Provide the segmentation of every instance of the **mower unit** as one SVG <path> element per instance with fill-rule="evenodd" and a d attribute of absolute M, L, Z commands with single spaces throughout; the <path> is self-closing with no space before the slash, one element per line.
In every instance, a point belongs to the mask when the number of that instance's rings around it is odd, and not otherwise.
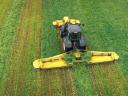
<path fill-rule="evenodd" d="M 66 67 L 70 67 L 74 64 L 82 64 L 80 63 L 89 64 L 95 64 L 111 62 L 115 61 L 119 59 L 119 56 L 114 52 L 107 52 L 91 51 L 87 51 L 86 47 L 87 47 L 85 39 L 81 31 L 81 25 L 79 20 L 75 19 L 68 19 L 70 18 L 66 16 L 62 19 L 64 20 L 57 20 L 53 22 L 54 27 L 57 29 L 58 34 L 62 41 L 63 49 L 65 52 L 65 53 L 57 55 L 52 57 L 40 59 L 34 61 L 33 64 L 34 68 L 44 69 L 61 68 Z"/>

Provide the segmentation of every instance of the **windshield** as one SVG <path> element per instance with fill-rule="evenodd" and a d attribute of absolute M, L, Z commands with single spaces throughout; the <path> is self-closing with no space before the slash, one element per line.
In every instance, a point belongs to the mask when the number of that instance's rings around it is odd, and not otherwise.
<path fill-rule="evenodd" d="M 77 32 L 81 32 L 81 29 L 79 25 L 78 24 L 72 25 L 74 24 L 69 24 L 68 27 L 68 32 L 70 33 Z"/>
<path fill-rule="evenodd" d="M 79 40 L 81 36 L 81 33 L 79 32 L 75 33 L 70 33 L 69 36 L 70 40 Z"/>

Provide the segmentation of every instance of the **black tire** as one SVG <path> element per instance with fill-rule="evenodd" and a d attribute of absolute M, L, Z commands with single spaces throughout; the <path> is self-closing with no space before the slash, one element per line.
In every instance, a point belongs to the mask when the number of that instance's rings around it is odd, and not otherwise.
<path fill-rule="evenodd" d="M 79 49 L 82 50 L 86 50 L 86 42 L 83 36 L 81 36 L 81 38 L 79 42 Z"/>
<path fill-rule="evenodd" d="M 73 48 L 65 48 L 65 52 L 68 52 L 73 50 Z"/>
<path fill-rule="evenodd" d="M 63 50 L 66 52 L 72 51 L 73 49 L 73 47 L 69 47 L 65 46 L 64 42 L 63 45 Z"/>
<path fill-rule="evenodd" d="M 69 40 L 68 36 L 67 36 L 63 38 L 63 48 L 65 52 L 67 52 L 73 50 L 73 46 L 71 41 Z"/>
<path fill-rule="evenodd" d="M 85 51 L 86 50 L 86 46 L 80 46 L 79 49 L 81 51 Z"/>

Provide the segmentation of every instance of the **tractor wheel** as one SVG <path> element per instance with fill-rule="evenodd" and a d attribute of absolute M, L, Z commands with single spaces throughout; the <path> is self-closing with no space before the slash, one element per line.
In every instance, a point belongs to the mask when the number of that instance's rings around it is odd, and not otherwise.
<path fill-rule="evenodd" d="M 74 49 L 71 47 L 66 47 L 64 43 L 63 44 L 63 49 L 65 52 L 69 52 L 70 51 Z"/>
<path fill-rule="evenodd" d="M 85 51 L 86 50 L 86 46 L 81 46 L 79 47 L 80 51 Z"/>

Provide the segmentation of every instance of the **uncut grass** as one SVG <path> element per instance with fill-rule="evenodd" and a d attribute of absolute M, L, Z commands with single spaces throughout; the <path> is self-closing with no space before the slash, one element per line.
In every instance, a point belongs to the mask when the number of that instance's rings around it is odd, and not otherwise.
<path fill-rule="evenodd" d="M 117 75 L 119 77 L 118 80 L 120 77 L 120 83 L 122 80 L 122 83 L 125 82 L 124 89 L 127 96 L 128 94 L 128 87 L 125 85 L 127 85 L 126 81 L 128 80 L 127 74 L 126 76 L 127 70 L 127 54 L 128 56 L 127 47 L 127 40 L 128 42 L 127 35 L 128 35 L 127 31 L 128 29 L 126 28 L 128 24 L 127 21 L 127 15 L 128 17 L 127 10 L 128 12 L 127 7 L 128 7 L 125 1 L 117 0 L 119 1 L 112 0 L 114 1 L 108 1 L 112 3 L 111 4 L 109 3 L 105 6 L 103 7 L 105 7 L 104 10 L 105 8 L 107 9 L 102 11 L 103 15 L 104 13 L 108 13 L 109 15 L 106 14 L 106 17 L 104 17 L 109 19 L 109 20 L 108 24 L 107 29 L 112 29 L 110 30 L 106 30 L 111 32 L 107 32 L 109 33 L 107 34 L 106 35 L 107 38 L 106 38 L 108 42 L 106 45 L 106 47 L 108 43 L 108 45 L 112 46 L 110 44 L 112 43 L 113 48 L 108 49 L 110 50 L 114 50 L 117 51 L 120 56 L 120 60 L 118 64 L 120 64 L 115 66 L 115 69 L 119 71 L 116 72 L 120 73 L 119 76 Z M 100 4 L 102 5 L 105 3 L 103 2 Z M 107 11 L 111 9 L 112 9 L 111 11 Z"/>
<path fill-rule="evenodd" d="M 124 74 L 127 79 L 128 81 L 128 79 L 127 75 L 126 75 L 128 71 L 127 64 L 127 58 L 128 54 L 127 50 L 128 46 L 127 44 L 128 40 L 127 38 L 128 36 L 128 32 L 127 34 L 128 28 L 127 30 L 128 22 L 127 24 L 128 18 L 127 20 L 128 15 L 127 10 L 128 12 L 128 7 L 126 1 L 122 1 L 120 0 L 116 1 L 114 0 L 110 2 L 112 3 L 107 5 L 109 6 L 103 6 L 107 8 L 107 10 L 102 10 L 105 12 L 101 12 L 104 14 L 105 13 L 111 14 L 112 17 L 111 17 L 108 15 L 107 14 L 105 18 L 109 18 L 110 20 L 108 25 L 110 25 L 107 27 L 111 27 L 107 29 L 112 29 L 107 31 L 112 31 L 110 30 L 114 31 L 112 33 L 110 32 L 107 34 L 106 34 L 108 38 L 107 38 L 109 46 L 112 41 L 113 45 L 113 49 L 112 47 L 113 51 L 114 49 L 119 53 L 120 57 L 119 65 L 120 64 L 122 68 L 122 70 Z M 111 9 L 114 9 L 110 11 L 107 11 Z M 100 4 L 103 5 L 103 2 Z M 115 6 L 115 7 L 113 6 L 114 4 Z"/>
<path fill-rule="evenodd" d="M 114 8 L 116 7 L 118 8 L 114 2 L 110 1 L 109 1 L 108 5 L 107 3 L 102 2 L 97 4 L 97 2 L 93 1 L 95 2 L 93 2 L 95 6 L 94 6 L 95 11 L 94 13 L 96 17 L 97 15 L 97 20 L 96 24 L 100 26 L 96 26 L 99 28 L 99 33 L 101 33 L 97 35 L 99 35 L 101 40 L 102 40 L 102 43 L 99 39 L 100 44 L 101 43 L 100 45 L 96 44 L 94 45 L 98 45 L 101 50 L 105 50 L 110 51 L 108 50 L 120 52 L 121 54 L 121 50 L 122 48 L 120 49 L 121 46 L 117 46 L 119 47 L 116 46 L 121 44 L 122 43 L 118 41 L 119 39 L 119 37 L 121 33 L 122 35 L 121 30 L 118 29 L 122 26 L 117 26 L 117 21 L 115 19 L 119 15 L 113 15 L 114 12 L 111 12 L 111 11 L 115 10 Z M 112 87 L 116 85 L 116 83 L 119 83 L 119 86 L 115 86 L 118 87 L 114 89 L 114 93 L 112 88 L 110 91 L 109 87 L 103 89 L 107 90 L 106 91 L 104 94 L 109 94 L 111 93 L 106 93 L 107 92 L 111 92 L 111 91 L 113 92 L 110 94 L 116 95 L 118 95 L 119 90 L 118 89 L 122 90 L 122 94 L 120 91 L 120 95 L 127 95 L 127 87 L 126 78 L 124 78 L 123 74 L 120 75 L 112 72 L 113 74 L 111 78 L 110 79 L 117 78 L 113 80 L 114 81 L 113 85 L 109 86 Z M 112 66 L 112 64 L 110 68 L 113 67 L 118 73 L 122 73 L 122 71 L 123 71 L 121 66 L 119 65 Z M 121 39 L 125 41 L 126 41 L 126 37 L 121 36 L 120 38 L 121 41 Z M 101 14 L 105 17 L 100 17 L 102 16 L 99 14 Z M 111 10 L 110 12 L 110 9 L 106 9 L 109 8 L 111 8 Z M 119 5 L 119 0 L 117 4 Z M 119 68 L 117 70 L 117 67 L 121 67 Z M 120 77 L 118 78 L 115 77 L 115 76 Z M 104 5 L 106 4 L 107 8 Z M 124 25 L 123 21 L 122 24 L 123 25 Z M 103 69 L 100 70 L 104 70 L 104 66 Z M 109 82 L 107 81 L 109 84 L 110 82 L 109 80 Z M 125 54 L 127 54 L 126 51 Z M 122 87 L 121 89 L 119 88 Z M 100 2 L 100 0 L 98 1 Z M 102 7 L 102 11 L 101 9 Z M 121 13 L 120 15 L 122 15 Z M 124 34 L 126 34 L 125 32 Z M 120 62 L 119 64 L 121 64 Z M 101 77 L 103 77 L 102 75 Z M 106 11 L 107 10 L 107 13 Z M 104 82 L 103 83 L 104 85 Z"/>
<path fill-rule="evenodd" d="M 118 14 L 119 15 L 114 15 L 113 13 L 115 12 L 110 12 L 116 10 L 115 8 L 121 9 L 120 3 L 121 1 L 118 0 L 118 3 L 117 1 L 113 2 L 114 1 L 110 1 L 108 2 L 110 3 L 106 3 L 109 1 L 104 2 L 102 2 L 99 0 L 98 2 L 96 1 L 86 2 L 88 1 L 81 1 L 81 4 L 80 2 L 82 8 L 80 9 L 84 9 L 87 8 L 86 12 L 82 11 L 82 10 L 80 11 L 83 16 L 85 16 L 85 20 L 84 20 L 81 21 L 85 21 L 90 24 L 87 24 L 87 28 L 89 28 L 86 33 L 88 37 L 89 46 L 91 46 L 91 50 L 95 50 L 108 51 L 117 51 L 119 53 L 120 51 L 120 54 L 124 52 L 125 51 L 120 49 L 125 49 L 125 46 L 124 48 L 120 48 L 123 46 L 117 46 L 121 44 L 122 43 L 118 41 L 122 39 L 124 43 L 123 43 L 126 47 L 127 36 L 126 38 L 127 34 L 124 30 L 125 33 L 120 37 L 120 33 L 122 35 L 122 31 L 119 29 L 122 29 L 123 26 L 126 26 L 125 23 L 118 20 L 118 25 L 120 21 L 122 26 L 117 26 L 117 21 L 115 19 L 118 17 L 116 16 L 127 16 L 125 11 L 123 11 L 123 9 L 118 11 Z M 121 75 L 114 73 L 112 78 L 114 78 L 114 75 L 119 76 L 120 80 L 118 81 L 115 80 L 115 84 L 114 82 L 115 86 L 117 82 L 120 82 L 120 86 L 116 86 L 118 87 L 123 86 L 123 88 L 121 90 L 124 92 L 120 95 L 127 95 L 127 86 L 126 79 L 122 73 L 122 67 L 119 65 L 115 65 L 115 70 L 119 73 L 121 73 Z M 103 89 L 104 93 L 103 95 L 112 94 L 110 89 L 108 87 Z M 118 89 L 115 89 L 116 92 L 118 92 Z M 103 85 L 106 86 L 105 83 L 103 82 Z M 87 21 L 87 20 L 88 15 L 90 15 Z M 128 52 L 125 52 L 125 56 L 127 53 Z M 90 6 L 90 10 L 88 9 Z M 123 14 L 119 14 L 120 12 Z M 122 64 L 124 63 L 120 63 L 118 64 Z M 123 62 L 123 61 L 124 60 L 120 61 Z M 125 91 L 122 90 L 125 89 Z M 118 94 L 119 93 L 115 94 L 118 95 Z M 119 67 L 118 69 L 116 68 Z M 108 80 L 107 82 L 109 83 Z M 122 83 L 125 82 L 124 84 Z M 125 3 L 124 1 L 123 3 Z M 118 7 L 119 5 L 120 7 Z M 107 9 L 107 13 L 106 11 Z M 89 71 L 91 71 L 90 69 Z M 113 84 L 112 86 L 114 86 Z M 111 9 L 108 9 L 109 8 Z"/>
<path fill-rule="evenodd" d="M 3 93 L 4 88 L 3 88 L 5 80 L 6 80 L 7 76 L 8 67 L 9 63 L 8 64 L 12 48 L 12 46 L 14 39 L 17 26 L 19 22 L 18 21 L 22 7 L 23 1 L 19 0 L 14 0 L 14 2 L 13 3 L 9 3 L 13 5 L 9 5 L 12 7 L 8 10 L 9 14 L 8 15 L 6 14 L 7 15 L 4 14 L 6 18 L 6 20 L 4 17 L 5 24 L 4 22 L 1 26 L 0 34 L 1 32 L 0 39 L 0 51 L 1 49 L 0 56 L 0 87 L 1 85 L 0 89 L 1 87 L 0 95 L 4 94 Z"/>

